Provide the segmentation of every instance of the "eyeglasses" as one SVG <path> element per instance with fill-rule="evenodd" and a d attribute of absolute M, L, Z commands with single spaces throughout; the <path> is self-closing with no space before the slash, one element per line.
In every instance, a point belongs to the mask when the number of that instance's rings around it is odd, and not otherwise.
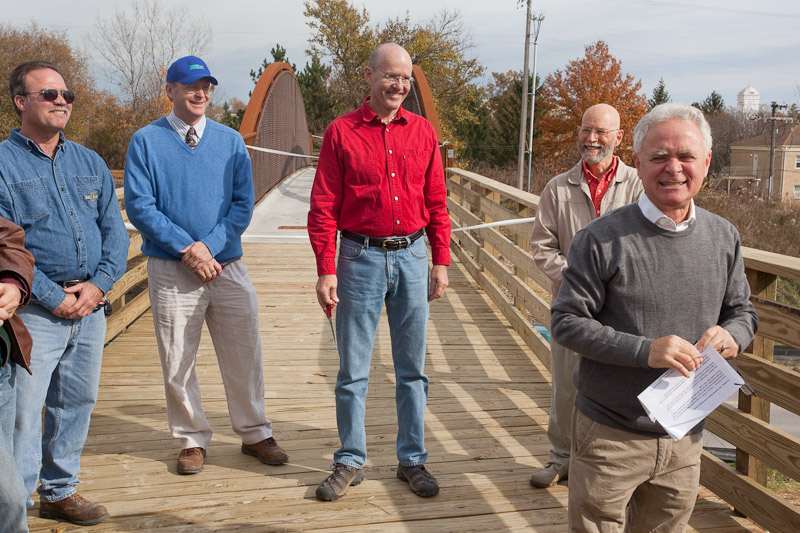
<path fill-rule="evenodd" d="M 181 89 L 185 94 L 190 95 L 202 93 L 209 97 L 214 94 L 215 86 L 216 85 L 210 84 L 208 86 L 196 87 L 180 84 Z"/>
<path fill-rule="evenodd" d="M 386 82 L 393 84 L 402 85 L 411 85 L 415 82 L 412 77 L 383 73 L 382 79 Z"/>
<path fill-rule="evenodd" d="M 64 101 L 68 104 L 72 104 L 75 99 L 75 94 L 73 91 L 66 89 L 42 89 L 41 91 L 35 92 L 20 93 L 21 96 L 28 96 L 38 94 L 46 101 L 51 102 L 55 102 L 58 98 L 59 95 L 63 97 Z"/>
<path fill-rule="evenodd" d="M 578 132 L 583 136 L 589 137 L 594 132 L 598 137 L 603 138 L 608 137 L 612 133 L 620 130 L 619 128 L 615 129 L 605 129 L 585 127 L 579 127 Z"/>

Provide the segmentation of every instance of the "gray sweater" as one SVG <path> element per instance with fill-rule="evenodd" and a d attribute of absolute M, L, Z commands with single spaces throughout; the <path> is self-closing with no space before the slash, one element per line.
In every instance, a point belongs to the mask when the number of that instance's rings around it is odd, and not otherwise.
<path fill-rule="evenodd" d="M 758 319 L 749 298 L 750 292 L 745 276 L 738 231 L 727 220 L 697 207 L 695 224 L 683 232 L 670 232 L 660 228 L 645 218 L 637 204 L 630 204 L 593 222 L 577 234 L 571 246 L 563 282 L 552 308 L 551 328 L 556 341 L 582 355 L 576 383 L 578 391 L 576 405 L 588 417 L 603 424 L 647 435 L 665 435 L 663 427 L 649 420 L 636 397 L 665 370 L 647 367 L 651 342 L 660 336 L 677 335 L 695 344 L 708 328 L 718 324 L 730 332 L 741 350 L 750 345 Z"/>

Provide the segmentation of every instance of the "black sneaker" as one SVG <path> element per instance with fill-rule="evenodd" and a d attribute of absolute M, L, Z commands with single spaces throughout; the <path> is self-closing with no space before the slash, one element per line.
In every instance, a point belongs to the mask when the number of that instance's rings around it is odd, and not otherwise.
<path fill-rule="evenodd" d="M 397 478 L 408 483 L 412 492 L 418 496 L 423 497 L 432 497 L 437 495 L 439 491 L 438 483 L 434 476 L 426 469 L 424 465 L 406 466 L 402 465 L 398 465 L 397 472 Z"/>
<path fill-rule="evenodd" d="M 345 495 L 347 491 L 348 487 L 360 484 L 364 479 L 364 474 L 363 469 L 348 466 L 337 462 L 333 467 L 333 472 L 316 488 L 316 498 L 322 501 L 333 501 Z"/>

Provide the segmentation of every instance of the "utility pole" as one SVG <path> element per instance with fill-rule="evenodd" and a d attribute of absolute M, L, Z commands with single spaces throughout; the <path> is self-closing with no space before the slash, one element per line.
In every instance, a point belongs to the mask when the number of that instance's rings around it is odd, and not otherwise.
<path fill-rule="evenodd" d="M 532 79 L 530 120 L 528 142 L 528 161 L 527 184 L 527 191 L 531 193 L 533 170 L 533 141 L 534 131 L 535 109 L 535 99 L 537 88 L 536 83 L 537 69 L 536 65 L 537 57 L 537 47 L 539 34 L 542 22 L 545 19 L 543 15 L 533 17 L 532 21 L 534 25 L 533 34 L 533 58 Z"/>
<path fill-rule="evenodd" d="M 531 0 L 527 0 L 526 23 L 526 30 L 524 52 L 524 64 L 522 77 L 521 110 L 518 152 L 518 181 L 517 188 L 523 189 L 525 145 L 525 140 L 527 113 L 528 80 L 529 72 L 529 58 L 531 19 L 532 9 L 531 4 Z M 518 6 L 522 1 L 518 0 Z"/>
<path fill-rule="evenodd" d="M 786 120 L 782 118 L 776 118 L 776 111 L 779 109 L 787 109 L 788 105 L 784 104 L 781 105 L 772 100 L 771 105 L 771 110 L 770 125 L 771 131 L 770 144 L 769 161 L 768 184 L 767 199 L 772 200 L 773 187 L 774 147 L 775 144 L 776 130 L 775 124 L 776 120 Z"/>

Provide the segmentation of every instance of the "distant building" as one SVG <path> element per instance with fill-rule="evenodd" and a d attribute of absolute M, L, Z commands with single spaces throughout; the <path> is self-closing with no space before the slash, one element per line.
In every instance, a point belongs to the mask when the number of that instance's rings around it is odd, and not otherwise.
<path fill-rule="evenodd" d="M 760 108 L 760 93 L 753 87 L 748 85 L 737 94 L 737 107 L 740 112 L 746 114 L 758 113 Z"/>
<path fill-rule="evenodd" d="M 772 196 L 777 199 L 800 201 L 800 125 L 787 125 L 778 127 L 778 132 L 775 139 L 773 169 Z M 758 179 L 760 192 L 765 196 L 768 189 L 770 136 L 768 127 L 765 132 L 757 136 L 735 142 L 731 146 L 731 161 L 730 176 L 736 178 L 745 178 L 749 177 Z"/>

